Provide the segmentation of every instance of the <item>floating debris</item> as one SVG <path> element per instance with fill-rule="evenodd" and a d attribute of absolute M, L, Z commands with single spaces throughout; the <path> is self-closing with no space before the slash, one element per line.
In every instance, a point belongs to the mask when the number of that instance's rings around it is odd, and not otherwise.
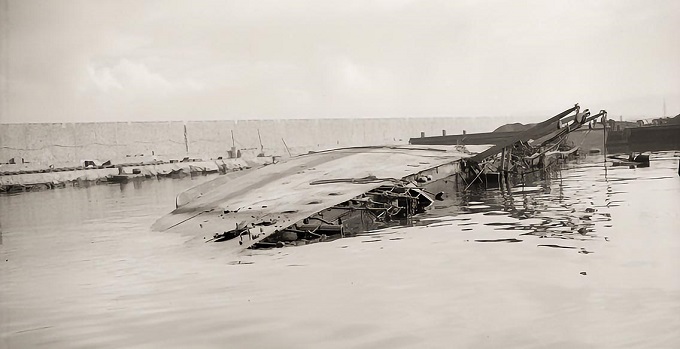
<path fill-rule="evenodd" d="M 553 244 L 539 244 L 538 247 L 548 247 L 552 248 L 569 249 L 575 249 L 578 247 L 569 246 L 565 246 Z"/>
<path fill-rule="evenodd" d="M 500 239 L 477 239 L 473 241 L 478 242 L 505 242 L 512 243 L 521 242 L 524 240 L 520 240 L 515 238 L 504 238 Z"/>

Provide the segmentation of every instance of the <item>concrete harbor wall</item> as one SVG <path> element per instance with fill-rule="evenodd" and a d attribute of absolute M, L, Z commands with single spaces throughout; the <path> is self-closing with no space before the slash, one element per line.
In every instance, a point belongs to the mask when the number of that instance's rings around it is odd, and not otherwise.
<path fill-rule="evenodd" d="M 119 175 L 119 169 L 114 167 L 100 168 L 84 168 L 80 167 L 61 171 L 50 171 L 26 173 L 8 174 L 0 175 L 0 193 L 14 190 L 36 190 L 32 187 L 38 186 L 39 190 L 66 184 L 67 183 L 108 181 L 112 176 Z M 201 173 L 224 173 L 242 170 L 259 164 L 238 159 L 191 162 L 167 163 L 151 163 L 123 166 L 122 172 L 130 175 L 134 170 L 138 170 L 137 177 L 153 178 L 167 177 L 175 174 L 179 176 Z"/>
<path fill-rule="evenodd" d="M 452 133 L 488 131 L 498 125 L 511 121 L 510 117 L 495 118 L 414 118 L 386 119 L 310 119 L 288 120 L 236 120 L 179 122 L 65 123 L 23 124 L 0 124 L 0 163 L 6 164 L 13 157 L 18 164 L 23 160 L 33 166 L 43 167 L 50 165 L 82 165 L 83 160 L 110 160 L 114 163 L 133 162 L 129 158 L 139 156 L 148 157 L 152 155 L 160 159 L 181 159 L 186 156 L 206 159 L 226 156 L 232 145 L 232 131 L 234 136 L 233 143 L 246 156 L 254 156 L 260 152 L 260 136 L 266 155 L 287 155 L 284 140 L 293 155 L 313 150 L 350 146 L 389 144 L 407 144 L 409 138 L 419 136 L 421 131 L 428 135 L 441 135 L 443 130 Z"/>

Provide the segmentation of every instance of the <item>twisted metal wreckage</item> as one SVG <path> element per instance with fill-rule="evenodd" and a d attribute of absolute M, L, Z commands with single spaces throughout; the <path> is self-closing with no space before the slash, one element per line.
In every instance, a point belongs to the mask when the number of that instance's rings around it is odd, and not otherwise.
<path fill-rule="evenodd" d="M 468 185 L 474 182 L 497 182 L 501 188 L 503 183 L 509 185 L 509 176 L 521 177 L 539 171 L 545 171 L 553 167 L 559 159 L 565 159 L 573 155 L 579 150 L 579 146 L 572 146 L 567 144 L 567 135 L 585 125 L 589 125 L 588 133 L 592 127 L 592 123 L 599 118 L 602 125 L 606 124 L 607 112 L 603 110 L 593 116 L 587 108 L 581 112 L 578 103 L 575 106 L 549 119 L 537 124 L 531 128 L 515 135 L 472 157 L 468 160 L 463 160 L 463 178 L 471 179 Z"/>
<path fill-rule="evenodd" d="M 177 197 L 177 209 L 155 222 L 154 230 L 180 233 L 189 237 L 188 241 L 222 243 L 225 249 L 236 252 L 248 248 L 273 247 L 304 244 L 352 235 L 377 228 L 393 222 L 402 222 L 425 210 L 444 196 L 443 192 L 433 193 L 428 190 L 443 180 L 460 178 L 468 185 L 493 171 L 506 176 L 510 173 L 524 173 L 546 165 L 546 159 L 554 155 L 567 154 L 575 150 L 561 150 L 560 146 L 566 134 L 599 117 L 606 118 L 605 110 L 593 116 L 586 110 L 580 113 L 577 105 L 512 138 L 495 145 L 469 146 L 383 146 L 344 148 L 310 153 L 256 169 L 229 174 L 193 188 Z"/>

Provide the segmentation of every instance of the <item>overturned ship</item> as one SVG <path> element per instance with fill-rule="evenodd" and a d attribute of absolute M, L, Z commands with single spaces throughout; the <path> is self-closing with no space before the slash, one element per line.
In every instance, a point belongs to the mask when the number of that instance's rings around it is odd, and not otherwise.
<path fill-rule="evenodd" d="M 427 188 L 440 181 L 455 177 L 454 184 L 471 176 L 478 177 L 491 166 L 500 173 L 516 169 L 516 164 L 536 158 L 544 158 L 547 153 L 556 150 L 546 145 L 598 117 L 605 117 L 606 111 L 593 116 L 586 112 L 581 113 L 577 105 L 518 135 L 488 145 L 418 145 L 355 147 L 312 152 L 256 169 L 229 174 L 193 188 L 177 197 L 176 209 L 156 222 L 152 229 L 187 235 L 193 242 L 220 243 L 234 252 L 253 247 L 278 247 L 331 239 L 355 234 L 397 222 L 403 222 L 427 209 L 445 194 L 428 192 Z M 511 152 L 519 147 L 535 153 L 527 156 Z"/>
<path fill-rule="evenodd" d="M 235 251 L 254 246 L 266 246 L 311 239 L 321 240 L 365 230 L 369 223 L 384 223 L 406 219 L 426 209 L 437 198 L 437 193 L 429 193 L 419 184 L 436 181 L 461 172 L 461 161 L 488 147 L 435 146 L 429 147 L 403 146 L 377 146 L 336 149 L 300 155 L 275 164 L 248 171 L 243 171 L 224 176 L 193 189 L 187 194 L 178 196 L 176 210 L 155 222 L 153 230 L 175 232 L 191 237 L 193 241 L 218 242 Z"/>

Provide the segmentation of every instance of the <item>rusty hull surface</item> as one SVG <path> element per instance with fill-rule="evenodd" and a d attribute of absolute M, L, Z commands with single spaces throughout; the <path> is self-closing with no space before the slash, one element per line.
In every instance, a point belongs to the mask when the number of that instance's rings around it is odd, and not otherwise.
<path fill-rule="evenodd" d="M 381 185 L 392 183 L 391 179 L 403 179 L 412 180 L 419 176 L 428 175 L 435 181 L 459 172 L 459 160 L 473 155 L 463 146 L 386 146 L 382 147 L 362 147 L 338 149 L 301 155 L 276 164 L 245 172 L 241 175 L 222 183 L 158 220 L 152 227 L 154 230 L 183 234 L 195 242 L 210 241 L 216 233 L 222 233 L 245 225 L 249 228 L 247 233 L 228 241 L 220 242 L 227 250 L 237 252 L 251 246 L 268 236 L 325 209 L 352 199 Z M 377 179 L 353 183 L 346 180 L 377 177 Z M 471 151 L 482 151 L 489 146 L 478 146 Z M 310 184 L 315 182 L 329 180 L 328 184 Z"/>

